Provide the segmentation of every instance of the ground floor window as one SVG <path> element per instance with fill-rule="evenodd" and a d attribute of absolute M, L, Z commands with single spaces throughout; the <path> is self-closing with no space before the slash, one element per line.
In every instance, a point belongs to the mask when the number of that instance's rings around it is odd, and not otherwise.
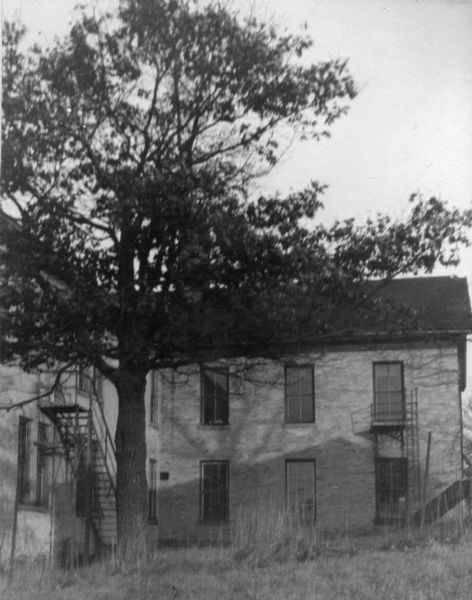
<path fill-rule="evenodd" d="M 304 522 L 314 522 L 316 518 L 316 465 L 315 460 L 307 459 L 302 460 L 286 460 L 286 488 L 287 508 L 291 513 Z"/>
<path fill-rule="evenodd" d="M 200 468 L 200 517 L 202 522 L 219 522 L 228 520 L 229 510 L 229 465 L 228 461 L 202 461 Z"/>
<path fill-rule="evenodd" d="M 406 510 L 407 490 L 407 458 L 377 458 L 375 464 L 376 486 L 376 506 L 377 518 L 384 522 L 398 519 L 403 516 Z"/>
<path fill-rule="evenodd" d="M 49 481 L 48 438 L 48 424 L 41 422 L 38 425 L 37 450 L 36 498 L 36 504 L 44 506 L 48 505 Z"/>
<path fill-rule="evenodd" d="M 31 447 L 31 420 L 25 417 L 19 416 L 18 443 L 18 501 L 21 503 L 27 503 L 31 502 L 31 475 L 30 471 Z"/>
<path fill-rule="evenodd" d="M 157 461 L 153 459 L 149 459 L 149 501 L 148 505 L 149 511 L 148 517 L 150 521 L 157 521 Z"/>

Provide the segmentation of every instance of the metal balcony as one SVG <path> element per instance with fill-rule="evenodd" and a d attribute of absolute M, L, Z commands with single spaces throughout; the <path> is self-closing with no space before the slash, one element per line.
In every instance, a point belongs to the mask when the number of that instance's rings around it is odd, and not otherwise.
<path fill-rule="evenodd" d="M 383 435 L 389 435 L 395 438 L 399 437 L 406 424 L 406 416 L 405 405 L 390 401 L 377 402 L 357 411 L 351 413 L 352 428 L 355 435 L 362 435 L 370 439 L 374 439 L 378 434 Z"/>

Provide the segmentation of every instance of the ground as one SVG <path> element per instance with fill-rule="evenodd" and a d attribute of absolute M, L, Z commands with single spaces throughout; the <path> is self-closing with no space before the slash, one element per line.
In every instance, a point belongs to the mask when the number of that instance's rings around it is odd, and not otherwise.
<path fill-rule="evenodd" d="M 161 549 L 146 565 L 132 567 L 107 563 L 64 573 L 22 575 L 10 588 L 1 590 L 0 597 L 4 600 L 127 600 L 175 599 L 187 600 L 289 600 L 293 599 L 328 600 L 409 600 L 470 599 L 472 586 L 472 534 L 469 530 L 459 538 L 456 534 L 437 536 L 379 535 L 372 539 L 357 540 L 345 537 L 312 547 L 300 538 L 289 544 L 273 544 L 265 548 L 255 547 Z"/>

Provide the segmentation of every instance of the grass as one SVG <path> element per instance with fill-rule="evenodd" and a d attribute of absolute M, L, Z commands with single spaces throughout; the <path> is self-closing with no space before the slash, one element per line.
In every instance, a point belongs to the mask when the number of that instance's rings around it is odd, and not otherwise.
<path fill-rule="evenodd" d="M 363 538 L 343 536 L 333 539 L 324 539 L 279 525 L 272 530 L 274 535 L 270 538 L 262 523 L 249 522 L 240 528 L 228 547 L 162 549 L 147 562 L 137 566 L 120 565 L 108 562 L 66 573 L 33 571 L 17 576 L 10 589 L 0 589 L 1 600 L 153 600 L 157 599 L 206 600 L 288 600 L 292 599 L 335 600 L 350 599 L 417 600 L 470 599 L 472 587 L 472 531 L 463 533 L 452 527 L 429 529 L 423 532 L 414 531 L 382 532 Z"/>

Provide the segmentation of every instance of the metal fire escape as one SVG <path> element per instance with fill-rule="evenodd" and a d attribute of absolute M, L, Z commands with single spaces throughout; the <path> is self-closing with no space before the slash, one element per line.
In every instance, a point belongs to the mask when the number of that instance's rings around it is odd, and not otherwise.
<path fill-rule="evenodd" d="M 401 455 L 406 461 L 406 487 L 407 491 L 405 519 L 409 518 L 421 507 L 421 482 L 419 452 L 418 419 L 418 413 L 417 390 L 415 388 L 408 396 L 405 389 L 401 405 L 396 405 L 389 409 L 384 406 L 380 408 L 373 404 L 364 409 L 351 413 L 352 425 L 354 434 L 363 436 L 373 442 L 377 447 L 382 438 L 386 436 L 394 440 L 400 445 Z"/>
<path fill-rule="evenodd" d="M 91 538 L 93 534 L 95 553 L 102 554 L 116 545 L 117 528 L 116 515 L 116 458 L 113 440 L 109 430 L 102 406 L 95 394 L 91 392 L 88 408 L 78 402 L 68 403 L 64 401 L 62 395 L 47 403 L 41 402 L 40 409 L 54 425 L 58 438 L 49 451 L 65 457 L 75 489 L 75 514 L 85 520 L 84 556 L 86 561 L 90 556 Z"/>

